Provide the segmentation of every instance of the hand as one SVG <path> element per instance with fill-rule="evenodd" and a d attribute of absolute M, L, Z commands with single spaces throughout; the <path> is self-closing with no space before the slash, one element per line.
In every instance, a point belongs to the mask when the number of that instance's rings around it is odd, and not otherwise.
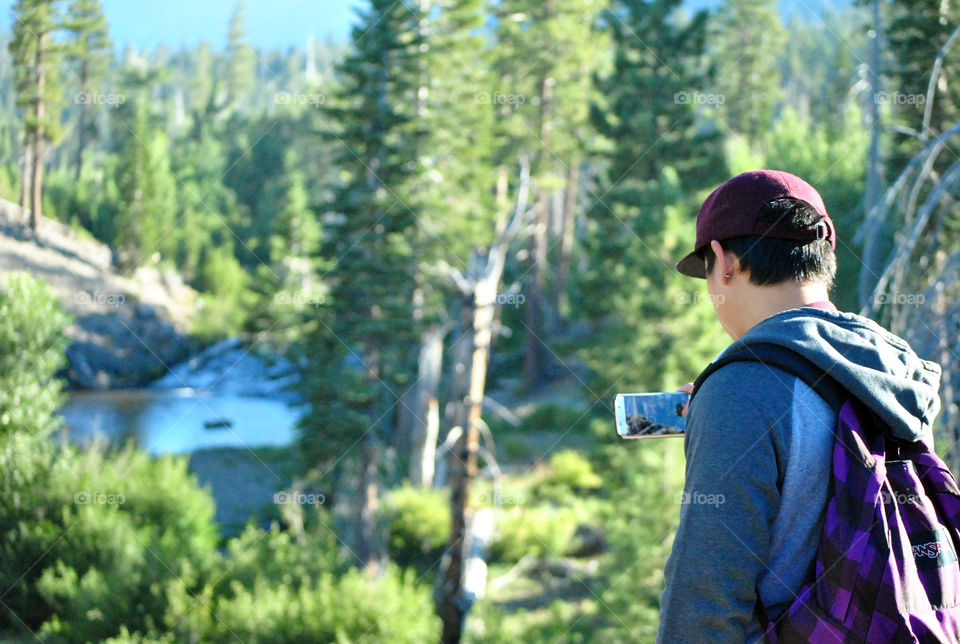
<path fill-rule="evenodd" d="M 694 387 L 694 383 L 686 383 L 676 390 L 679 392 L 692 394 Z M 688 411 L 689 402 L 684 402 L 682 410 L 681 415 L 686 417 Z"/>

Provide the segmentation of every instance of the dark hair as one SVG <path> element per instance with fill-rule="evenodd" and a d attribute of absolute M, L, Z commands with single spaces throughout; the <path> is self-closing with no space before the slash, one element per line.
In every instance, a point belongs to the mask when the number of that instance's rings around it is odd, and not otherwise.
<path fill-rule="evenodd" d="M 758 285 L 771 285 L 790 280 L 798 282 L 823 282 L 829 290 L 833 285 L 836 272 L 836 258 L 829 240 L 823 239 L 806 242 L 755 236 L 742 236 L 720 241 L 722 247 L 738 257 L 741 270 L 749 270 L 749 281 Z M 758 214 L 757 221 L 765 223 L 784 222 L 799 230 L 809 228 L 824 219 L 807 201 L 793 198 L 782 198 L 767 202 Z M 702 253 L 706 260 L 707 273 L 712 272 L 716 257 L 708 245 Z"/>

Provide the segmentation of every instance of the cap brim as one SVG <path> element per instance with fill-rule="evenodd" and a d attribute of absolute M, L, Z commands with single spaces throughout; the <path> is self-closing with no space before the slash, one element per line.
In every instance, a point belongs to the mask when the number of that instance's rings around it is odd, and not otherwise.
<path fill-rule="evenodd" d="M 678 262 L 676 267 L 679 272 L 687 276 L 704 279 L 706 278 L 704 259 L 695 251 L 690 253 Z"/>

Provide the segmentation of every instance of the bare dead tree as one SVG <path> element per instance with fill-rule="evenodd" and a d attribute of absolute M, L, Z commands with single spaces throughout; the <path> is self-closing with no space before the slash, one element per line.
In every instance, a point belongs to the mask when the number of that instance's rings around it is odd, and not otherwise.
<path fill-rule="evenodd" d="M 524 158 L 520 164 L 520 176 L 515 209 L 509 217 L 498 222 L 495 240 L 489 248 L 473 250 L 465 277 L 453 268 L 450 275 L 462 294 L 461 315 L 461 337 L 457 340 L 455 373 L 456 377 L 450 399 L 454 407 L 452 436 L 457 436 L 447 460 L 448 465 L 452 521 L 451 534 L 438 578 L 437 609 L 443 624 L 442 640 L 444 644 L 460 643 L 464 621 L 472 600 L 471 593 L 464 593 L 467 560 L 473 548 L 469 527 L 473 516 L 470 500 L 473 481 L 477 475 L 477 459 L 482 422 L 481 415 L 490 345 L 493 334 L 495 307 L 510 242 L 530 213 L 527 207 L 530 179 L 529 163 Z"/>
<path fill-rule="evenodd" d="M 938 361 L 943 371 L 941 390 L 942 411 L 938 421 L 937 435 L 948 442 L 948 462 L 954 471 L 960 471 L 960 411 L 957 406 L 957 371 L 960 367 L 960 282 L 960 254 L 957 235 L 948 223 L 955 219 L 960 197 L 960 161 L 952 161 L 940 175 L 936 168 L 944 168 L 943 153 L 960 140 L 960 123 L 953 124 L 940 134 L 935 133 L 930 122 L 938 79 L 942 74 L 942 60 L 960 37 L 959 26 L 937 54 L 928 88 L 924 115 L 919 132 L 902 127 L 897 130 L 913 136 L 926 144 L 908 163 L 880 201 L 870 210 L 858 235 L 864 243 L 864 257 L 877 257 L 883 241 L 892 242 L 892 249 L 883 262 L 865 262 L 861 270 L 861 314 L 874 318 L 908 341 L 921 357 Z M 897 230 L 892 240 L 884 240 L 886 230 Z"/>

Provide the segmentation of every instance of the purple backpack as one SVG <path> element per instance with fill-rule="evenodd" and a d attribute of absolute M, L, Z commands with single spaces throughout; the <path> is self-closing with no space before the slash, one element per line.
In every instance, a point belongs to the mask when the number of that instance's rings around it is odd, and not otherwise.
<path fill-rule="evenodd" d="M 803 380 L 838 412 L 826 515 L 811 576 L 789 608 L 772 623 L 758 599 L 756 613 L 765 630 L 765 642 L 784 644 L 799 642 L 850 644 L 855 643 L 960 643 L 960 565 L 957 554 L 960 537 L 960 489 L 953 475 L 941 459 L 921 441 L 909 442 L 894 438 L 867 408 L 851 397 L 822 370 L 791 350 L 776 345 L 756 344 L 720 358 L 698 378 L 694 391 L 711 372 L 732 361 L 755 361 L 779 367 Z"/>

